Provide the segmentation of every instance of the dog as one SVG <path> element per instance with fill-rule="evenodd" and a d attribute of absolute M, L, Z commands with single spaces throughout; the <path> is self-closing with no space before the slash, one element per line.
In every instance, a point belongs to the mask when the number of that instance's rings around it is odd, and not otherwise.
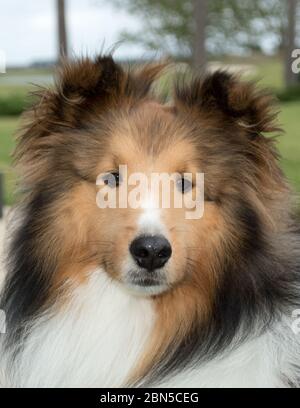
<path fill-rule="evenodd" d="M 298 387 L 300 382 L 300 335 L 297 329 L 297 312 L 300 308 L 300 228 L 294 213 L 293 194 L 280 168 L 275 139 L 268 136 L 280 132 L 276 118 L 277 106 L 271 95 L 256 86 L 224 71 L 195 75 L 181 75 L 175 80 L 172 100 L 167 101 L 155 92 L 153 83 L 168 70 L 168 63 L 151 63 L 142 67 L 127 69 L 116 63 L 111 55 L 102 55 L 94 59 L 84 58 L 62 64 L 54 88 L 37 90 L 35 104 L 24 115 L 22 128 L 18 136 L 15 159 L 20 177 L 20 203 L 15 211 L 7 262 L 7 273 L 1 297 L 1 309 L 5 311 L 7 330 L 1 337 L 1 370 L 3 387 Z M 153 172 L 179 174 L 172 188 L 173 195 L 194 197 L 196 187 L 193 178 L 196 173 L 204 174 L 202 216 L 191 220 L 186 217 L 186 205 L 180 208 L 156 206 L 147 203 L 135 207 L 99 208 L 97 179 L 100 174 L 105 187 L 115 193 L 125 182 L 119 166 L 125 166 L 129 174 L 143 173 L 147 179 Z M 191 180 L 185 179 L 185 174 L 192 174 Z"/>

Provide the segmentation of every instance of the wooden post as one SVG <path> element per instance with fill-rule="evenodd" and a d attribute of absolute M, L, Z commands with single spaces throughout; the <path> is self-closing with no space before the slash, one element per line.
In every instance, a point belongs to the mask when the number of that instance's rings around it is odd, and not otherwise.
<path fill-rule="evenodd" d="M 206 34 L 207 4 L 207 0 L 194 0 L 194 9 L 195 29 L 194 48 L 193 63 L 195 70 L 200 70 L 205 69 L 206 63 L 206 48 L 205 44 Z"/>
<path fill-rule="evenodd" d="M 296 24 L 297 0 L 286 0 L 287 18 L 287 24 L 285 32 L 284 45 L 284 72 L 285 86 L 290 87 L 298 83 L 298 77 L 296 73 L 293 73 L 292 68 L 293 59 L 292 58 L 292 53 L 295 48 Z"/>
<path fill-rule="evenodd" d="M 59 60 L 63 57 L 67 57 L 68 55 L 68 45 L 67 38 L 66 21 L 65 4 L 65 0 L 57 0 L 57 22 L 58 36 Z"/>

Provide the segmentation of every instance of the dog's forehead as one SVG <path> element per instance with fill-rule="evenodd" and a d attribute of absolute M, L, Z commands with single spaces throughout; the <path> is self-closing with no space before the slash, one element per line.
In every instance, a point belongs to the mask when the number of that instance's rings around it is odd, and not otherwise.
<path fill-rule="evenodd" d="M 136 164 L 137 167 L 149 166 L 155 164 L 156 168 L 166 168 L 166 165 L 171 170 L 185 169 L 187 160 L 192 163 L 196 157 L 195 146 L 191 138 L 188 137 L 189 130 L 176 116 L 172 107 L 152 102 L 139 106 L 121 117 L 112 131 L 108 146 L 109 153 L 114 156 L 115 160 L 120 163 L 127 164 Z"/>

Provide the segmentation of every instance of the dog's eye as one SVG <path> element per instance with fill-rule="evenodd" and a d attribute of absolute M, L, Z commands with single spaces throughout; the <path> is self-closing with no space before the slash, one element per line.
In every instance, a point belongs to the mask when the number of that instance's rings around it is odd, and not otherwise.
<path fill-rule="evenodd" d="M 113 172 L 109 173 L 104 176 L 103 175 L 103 180 L 105 184 L 112 188 L 118 187 L 120 185 L 121 181 L 121 175 L 117 172 Z"/>
<path fill-rule="evenodd" d="M 188 178 L 181 177 L 181 178 L 177 180 L 177 187 L 179 191 L 183 194 L 189 191 L 193 188 L 193 184 L 191 180 L 187 179 Z"/>

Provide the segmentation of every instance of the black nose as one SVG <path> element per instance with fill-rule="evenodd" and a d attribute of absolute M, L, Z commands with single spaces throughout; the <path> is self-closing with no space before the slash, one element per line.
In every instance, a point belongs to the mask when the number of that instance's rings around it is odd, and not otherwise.
<path fill-rule="evenodd" d="M 137 264 L 141 267 L 146 269 L 150 271 L 163 267 L 170 257 L 172 252 L 170 244 L 167 239 L 162 236 L 156 235 L 158 236 L 142 236 L 135 239 L 131 244 L 129 249 L 131 253 Z"/>

